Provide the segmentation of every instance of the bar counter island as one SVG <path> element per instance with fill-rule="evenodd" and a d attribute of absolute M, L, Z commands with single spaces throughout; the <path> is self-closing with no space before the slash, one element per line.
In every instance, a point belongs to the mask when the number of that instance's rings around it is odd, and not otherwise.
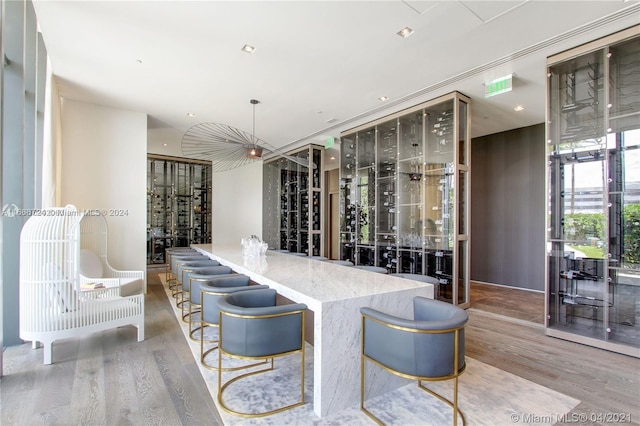
<path fill-rule="evenodd" d="M 195 244 L 193 248 L 239 273 L 246 274 L 255 283 L 268 285 L 285 298 L 297 303 L 305 303 L 314 314 L 307 317 L 313 319 L 313 410 L 321 418 L 350 407 L 359 406 L 360 396 L 360 360 L 361 324 L 360 307 L 370 307 L 394 315 L 413 318 L 413 297 L 418 296 L 433 298 L 435 288 L 430 284 L 300 256 L 269 250 L 262 258 L 244 258 L 241 245 Z M 388 375 L 374 377 L 367 373 L 367 395 L 372 397 L 397 388 L 407 383 L 406 379 Z"/>

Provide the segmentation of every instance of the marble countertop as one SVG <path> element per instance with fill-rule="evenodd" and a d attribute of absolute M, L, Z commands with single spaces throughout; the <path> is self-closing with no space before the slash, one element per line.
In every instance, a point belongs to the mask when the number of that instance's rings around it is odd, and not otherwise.
<path fill-rule="evenodd" d="M 313 259 L 269 250 L 264 259 L 258 260 L 244 259 L 240 245 L 225 245 L 197 244 L 191 246 L 230 267 L 239 273 L 243 273 L 253 278 L 259 278 L 261 284 L 268 284 L 280 289 L 283 295 L 293 300 L 305 303 L 312 309 L 324 303 L 371 296 L 424 287 L 433 287 L 431 284 L 410 280 Z"/>

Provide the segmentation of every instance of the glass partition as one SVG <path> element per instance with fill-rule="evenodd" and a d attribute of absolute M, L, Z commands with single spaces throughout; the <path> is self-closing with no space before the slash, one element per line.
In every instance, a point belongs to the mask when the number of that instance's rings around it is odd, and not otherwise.
<path fill-rule="evenodd" d="M 610 38 L 589 52 L 555 62 L 551 57 L 549 61 L 548 150 L 548 195 L 549 199 L 547 247 L 548 256 L 547 275 L 547 334 L 607 349 L 638 356 L 640 345 L 639 318 L 636 306 L 640 298 L 640 167 L 640 97 L 632 92 L 640 86 L 640 37 L 615 43 Z"/>
<path fill-rule="evenodd" d="M 429 275 L 438 281 L 436 292 L 438 298 L 463 306 L 468 306 L 468 236 L 469 122 L 469 100 L 458 93 L 453 93 L 342 134 L 340 178 L 341 204 L 341 258 L 351 260 L 355 263 L 386 268 L 388 273 L 405 273 Z"/>
<path fill-rule="evenodd" d="M 269 248 L 311 255 L 321 255 L 323 250 L 322 225 L 322 149 L 316 146 L 310 145 L 302 149 L 288 153 L 286 157 L 280 157 L 266 161 L 263 166 L 263 232 L 262 239 L 269 244 Z"/>
<path fill-rule="evenodd" d="M 165 263 L 165 249 L 172 247 L 185 247 L 191 244 L 211 243 L 211 194 L 212 172 L 210 163 L 184 158 L 149 155 L 147 161 L 147 223 L 148 231 L 147 264 Z"/>

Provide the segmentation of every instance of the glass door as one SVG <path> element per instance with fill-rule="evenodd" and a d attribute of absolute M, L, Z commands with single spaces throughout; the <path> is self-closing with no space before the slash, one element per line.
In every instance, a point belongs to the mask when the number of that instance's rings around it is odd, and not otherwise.
<path fill-rule="evenodd" d="M 396 221 L 397 213 L 397 196 L 396 189 L 397 177 L 398 143 L 397 120 L 393 119 L 377 126 L 378 137 L 377 144 L 377 170 L 375 187 L 377 192 L 377 201 L 376 249 L 376 265 L 387 269 L 388 273 L 397 273 L 397 247 L 396 243 L 397 225 Z"/>
<path fill-rule="evenodd" d="M 356 264 L 363 265 L 375 265 L 375 237 L 376 215 L 376 193 L 375 189 L 376 179 L 376 128 L 372 127 L 361 131 L 357 133 L 356 165 L 357 169 L 356 182 Z"/>
<path fill-rule="evenodd" d="M 400 132 L 398 178 L 397 186 L 398 192 L 398 273 L 424 274 L 424 250 L 427 242 L 423 238 L 425 230 L 424 201 L 424 184 L 425 180 L 424 159 L 423 109 L 399 118 Z"/>
<path fill-rule="evenodd" d="M 454 281 L 454 253 L 455 231 L 454 227 L 455 195 L 455 155 L 454 122 L 454 100 L 449 100 L 429 107 L 425 110 L 426 116 L 426 137 L 427 151 L 425 169 L 425 215 L 426 269 L 426 275 L 437 278 L 439 282 L 439 295 L 442 300 L 452 302 L 456 299 Z"/>
<path fill-rule="evenodd" d="M 609 232 L 608 293 L 612 295 L 610 301 L 612 308 L 604 313 L 604 321 L 609 329 L 608 338 L 613 342 L 640 348 L 640 320 L 638 307 L 640 302 L 640 36 L 632 39 L 610 46 L 606 55 L 609 60 L 609 122 L 607 128 L 608 132 L 609 194 Z"/>
<path fill-rule="evenodd" d="M 607 255 L 608 279 L 602 297 L 608 296 L 607 302 L 602 314 L 602 321 L 606 329 L 605 337 L 610 341 L 634 346 L 640 348 L 639 316 L 637 307 L 640 300 L 640 130 L 636 129 L 609 134 L 607 139 L 609 147 L 609 197 L 608 206 L 610 211 L 608 228 L 609 232 L 610 249 Z"/>
<path fill-rule="evenodd" d="M 172 191 L 171 178 L 173 170 L 173 163 L 165 160 L 149 158 L 147 161 L 147 174 L 148 178 L 147 189 L 147 215 L 148 233 L 147 264 L 165 264 L 165 249 L 173 245 L 172 217 L 173 213 L 172 202 L 173 196 Z"/>
<path fill-rule="evenodd" d="M 355 184 L 356 178 L 356 141 L 355 135 L 351 135 L 342 138 L 340 152 L 340 179 L 339 183 L 340 199 L 340 259 L 355 262 L 355 257 L 356 208 L 356 188 Z"/>

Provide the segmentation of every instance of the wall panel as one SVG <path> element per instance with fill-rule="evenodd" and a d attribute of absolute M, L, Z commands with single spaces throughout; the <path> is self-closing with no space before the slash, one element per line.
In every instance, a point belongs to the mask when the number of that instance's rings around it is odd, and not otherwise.
<path fill-rule="evenodd" d="M 117 269 L 128 270 L 146 270 L 146 197 L 147 119 L 146 114 L 64 99 L 62 106 L 62 140 L 61 189 L 62 205 L 73 204 L 79 209 L 101 209 L 107 212 L 106 217 L 109 228 L 109 255 L 112 266 Z"/>
<path fill-rule="evenodd" d="M 471 184 L 471 231 L 473 236 L 471 248 L 471 280 L 521 288 L 544 291 L 545 234 L 544 227 L 545 148 L 544 137 L 544 123 L 534 126 L 517 129 L 472 140 L 473 177 Z"/>

